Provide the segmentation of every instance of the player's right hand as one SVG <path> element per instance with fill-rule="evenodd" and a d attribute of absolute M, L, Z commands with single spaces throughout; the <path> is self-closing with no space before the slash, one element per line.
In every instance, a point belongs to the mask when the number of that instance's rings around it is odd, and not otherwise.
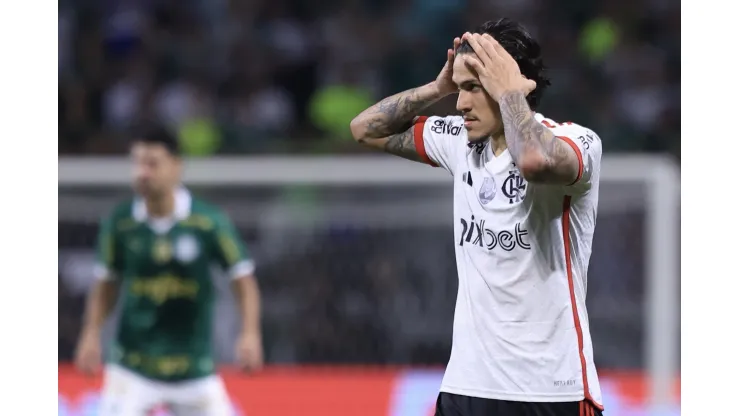
<path fill-rule="evenodd" d="M 240 335 L 236 347 L 236 358 L 239 366 L 243 371 L 252 372 L 258 371 L 264 366 L 264 357 L 261 333 L 247 333 Z"/>
<path fill-rule="evenodd" d="M 447 60 L 443 68 L 435 81 L 436 86 L 439 92 L 444 95 L 448 95 L 457 91 L 458 89 L 457 85 L 452 80 L 454 59 L 455 57 L 455 51 L 461 42 L 461 38 L 456 37 L 453 42 L 453 48 L 447 50 Z"/>
<path fill-rule="evenodd" d="M 75 364 L 78 370 L 86 374 L 95 374 L 100 370 L 102 359 L 101 345 L 100 338 L 91 334 L 89 335 L 84 335 L 80 338 L 75 355 Z"/>

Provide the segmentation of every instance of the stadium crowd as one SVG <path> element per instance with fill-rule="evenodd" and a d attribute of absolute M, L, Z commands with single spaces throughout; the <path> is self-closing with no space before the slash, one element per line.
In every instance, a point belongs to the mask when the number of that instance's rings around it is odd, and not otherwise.
<path fill-rule="evenodd" d="M 554 82 L 542 105 L 542 112 L 555 120 L 575 120 L 596 130 L 603 138 L 605 151 L 665 151 L 680 155 L 680 6 L 669 0 L 584 1 L 512 0 L 489 1 L 479 0 L 195 0 L 117 1 L 61 0 L 59 6 L 59 150 L 66 154 L 125 152 L 128 129 L 142 119 L 161 119 L 180 135 L 189 154 L 283 152 L 358 152 L 362 149 L 347 141 L 349 119 L 379 98 L 433 80 L 443 63 L 452 39 L 488 18 L 507 16 L 524 22 L 540 41 Z M 454 111 L 453 97 L 432 110 Z"/>

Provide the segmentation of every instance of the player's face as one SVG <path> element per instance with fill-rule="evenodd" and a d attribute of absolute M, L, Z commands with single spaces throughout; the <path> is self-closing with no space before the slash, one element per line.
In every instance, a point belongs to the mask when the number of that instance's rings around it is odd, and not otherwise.
<path fill-rule="evenodd" d="M 162 195 L 169 191 L 179 183 L 181 167 L 179 159 L 171 154 L 164 146 L 156 144 L 137 143 L 132 146 L 131 153 L 133 164 L 133 173 L 134 187 L 136 192 L 146 197 Z"/>
<path fill-rule="evenodd" d="M 499 105 L 483 88 L 475 72 L 465 64 L 462 58 L 458 55 L 453 62 L 453 80 L 458 86 L 459 92 L 456 109 L 461 112 L 465 120 L 464 125 L 468 133 L 468 138 L 471 142 L 499 134 L 503 131 Z"/>

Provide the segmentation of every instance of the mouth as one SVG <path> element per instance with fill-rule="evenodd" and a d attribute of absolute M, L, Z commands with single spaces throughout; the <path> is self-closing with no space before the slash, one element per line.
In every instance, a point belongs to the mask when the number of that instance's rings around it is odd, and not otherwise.
<path fill-rule="evenodd" d="M 465 117 L 464 120 L 464 125 L 466 128 L 470 128 L 473 124 L 473 123 L 477 121 L 477 120 L 478 119 Z"/>

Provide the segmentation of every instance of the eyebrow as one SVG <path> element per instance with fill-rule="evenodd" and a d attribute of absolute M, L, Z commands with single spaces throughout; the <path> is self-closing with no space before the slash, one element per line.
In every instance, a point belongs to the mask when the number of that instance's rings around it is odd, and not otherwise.
<path fill-rule="evenodd" d="M 467 78 L 469 79 L 465 79 L 460 82 L 456 82 L 453 80 L 458 87 L 461 87 L 472 84 L 477 84 L 478 82 L 478 80 L 474 78 Z"/>

